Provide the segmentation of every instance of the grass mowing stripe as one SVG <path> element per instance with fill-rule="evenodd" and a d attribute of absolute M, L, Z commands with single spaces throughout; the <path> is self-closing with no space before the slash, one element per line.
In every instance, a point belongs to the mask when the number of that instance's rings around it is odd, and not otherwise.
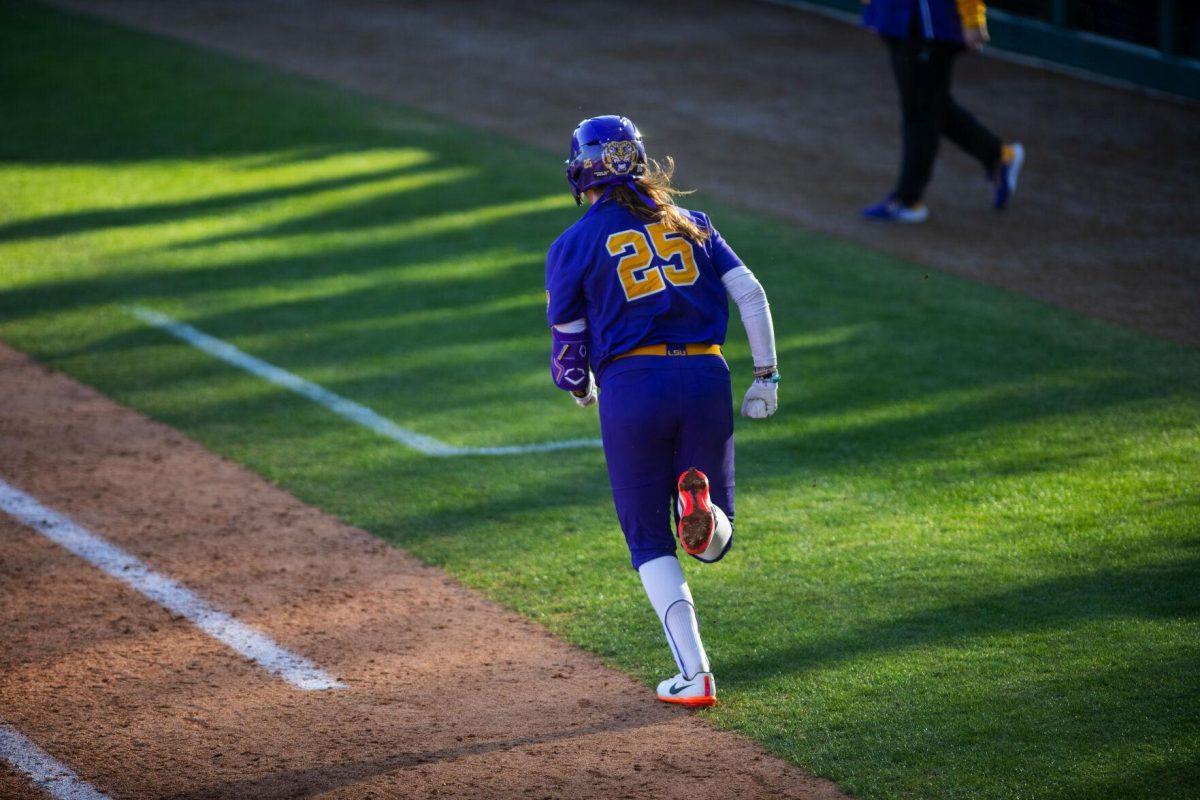
<path fill-rule="evenodd" d="M 260 631 L 215 608 L 193 591 L 166 576 L 152 570 L 139 559 L 79 525 L 68 517 L 45 506 L 32 496 L 0 479 L 0 510 L 173 613 L 185 618 L 202 631 L 282 680 L 303 691 L 319 691 L 346 688 L 343 684 L 304 658 L 282 647 Z"/>
<path fill-rule="evenodd" d="M 596 448 L 602 446 L 599 439 L 579 439 L 528 444 L 486 447 L 454 447 L 438 440 L 406 429 L 368 408 L 287 371 L 245 353 L 232 345 L 149 308 L 133 306 L 128 311 L 144 322 L 171 334 L 206 353 L 281 387 L 301 395 L 351 421 L 425 455 L 438 457 L 480 455 L 515 455 L 554 452 L 578 448 Z"/>
<path fill-rule="evenodd" d="M 395 543 L 652 685 L 675 670 L 616 529 L 600 451 L 586 448 L 522 459 L 429 458 L 329 415 L 328 410 L 168 339 L 123 311 L 142 303 L 454 447 L 596 437 L 595 415 L 578 409 L 548 382 L 542 268 L 548 243 L 578 216 L 563 185 L 559 156 L 173 44 L 19 2 L 0 4 L 0 83 L 7 95 L 0 126 L 0 204 L 0 337 L 255 470 L 310 503 Z M 738 547 L 715 567 L 686 566 L 722 691 L 722 705 L 703 716 L 744 733 L 865 798 L 1187 798 L 1200 779 L 1200 354 L 823 237 L 723 209 L 696 197 L 770 292 L 785 377 L 780 414 L 757 425 L 738 420 Z M 748 350 L 735 323 L 726 351 L 738 386 L 750 383 Z"/>

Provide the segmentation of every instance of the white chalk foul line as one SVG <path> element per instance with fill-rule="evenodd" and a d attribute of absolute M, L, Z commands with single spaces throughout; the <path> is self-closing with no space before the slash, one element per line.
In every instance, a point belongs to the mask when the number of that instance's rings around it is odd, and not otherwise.
<path fill-rule="evenodd" d="M 215 608 L 191 590 L 168 577 L 153 571 L 142 561 L 82 527 L 66 516 L 47 507 L 28 494 L 0 479 L 0 509 L 54 542 L 176 614 L 186 618 L 203 631 L 269 672 L 302 690 L 344 689 L 344 685 L 307 660 L 287 650 L 262 633 Z"/>
<path fill-rule="evenodd" d="M 599 439 L 577 439 L 518 445 L 487 447 L 457 447 L 402 427 L 371 409 L 274 365 L 250 355 L 230 344 L 150 308 L 135 306 L 126 309 L 141 320 L 170 334 L 217 358 L 309 399 L 362 426 L 425 455 L 436 457 L 510 455 L 548 452 L 580 448 L 599 448 L 602 444 Z"/>
<path fill-rule="evenodd" d="M 101 793 L 77 776 L 74 771 L 45 752 L 18 731 L 10 726 L 0 722 L 0 758 L 28 777 L 34 784 L 58 800 L 109 800 L 108 796 Z"/>

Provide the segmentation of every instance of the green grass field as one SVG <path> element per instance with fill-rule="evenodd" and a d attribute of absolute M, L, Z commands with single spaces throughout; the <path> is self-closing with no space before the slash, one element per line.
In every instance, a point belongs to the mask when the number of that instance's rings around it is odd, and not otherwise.
<path fill-rule="evenodd" d="M 598 436 L 595 410 L 579 411 L 547 378 L 542 265 L 547 244 L 578 215 L 560 172 L 562 154 L 541 152 L 401 109 L 25 3 L 0 3 L 0 339 L 205 443 L 309 501 L 404 548 L 650 684 L 674 670 L 615 523 L 599 451 L 439 460 L 413 453 L 142 324 L 122 309 L 135 302 L 160 310 L 357 401 L 411 429 L 463 446 Z M 1013 295 L 727 209 L 697 195 L 771 294 L 784 376 L 781 413 L 762 424 L 738 420 L 739 546 L 719 567 L 688 568 L 724 703 L 704 715 L 866 798 L 1185 798 L 1200 786 L 1200 355 Z M 747 349 L 736 321 L 729 350 L 738 394 L 749 379 Z"/>

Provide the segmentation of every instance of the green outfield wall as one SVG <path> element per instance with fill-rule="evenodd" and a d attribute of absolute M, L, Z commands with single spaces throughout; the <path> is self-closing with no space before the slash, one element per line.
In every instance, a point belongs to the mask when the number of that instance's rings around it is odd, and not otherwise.
<path fill-rule="evenodd" d="M 993 47 L 1200 101 L 1200 0 L 995 0 L 989 3 L 989 25 Z M 801 7 L 822 7 L 857 15 L 862 9 L 861 0 L 775 0 L 783 4 Z"/>

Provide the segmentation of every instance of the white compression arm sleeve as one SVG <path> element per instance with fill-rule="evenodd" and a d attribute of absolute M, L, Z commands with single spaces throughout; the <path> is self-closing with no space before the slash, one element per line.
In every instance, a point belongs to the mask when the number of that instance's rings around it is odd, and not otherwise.
<path fill-rule="evenodd" d="M 764 289 L 749 269 L 743 265 L 727 271 L 721 279 L 731 299 L 737 304 L 742 321 L 746 331 L 754 363 L 757 368 L 777 365 L 773 324 L 769 305 Z"/>

